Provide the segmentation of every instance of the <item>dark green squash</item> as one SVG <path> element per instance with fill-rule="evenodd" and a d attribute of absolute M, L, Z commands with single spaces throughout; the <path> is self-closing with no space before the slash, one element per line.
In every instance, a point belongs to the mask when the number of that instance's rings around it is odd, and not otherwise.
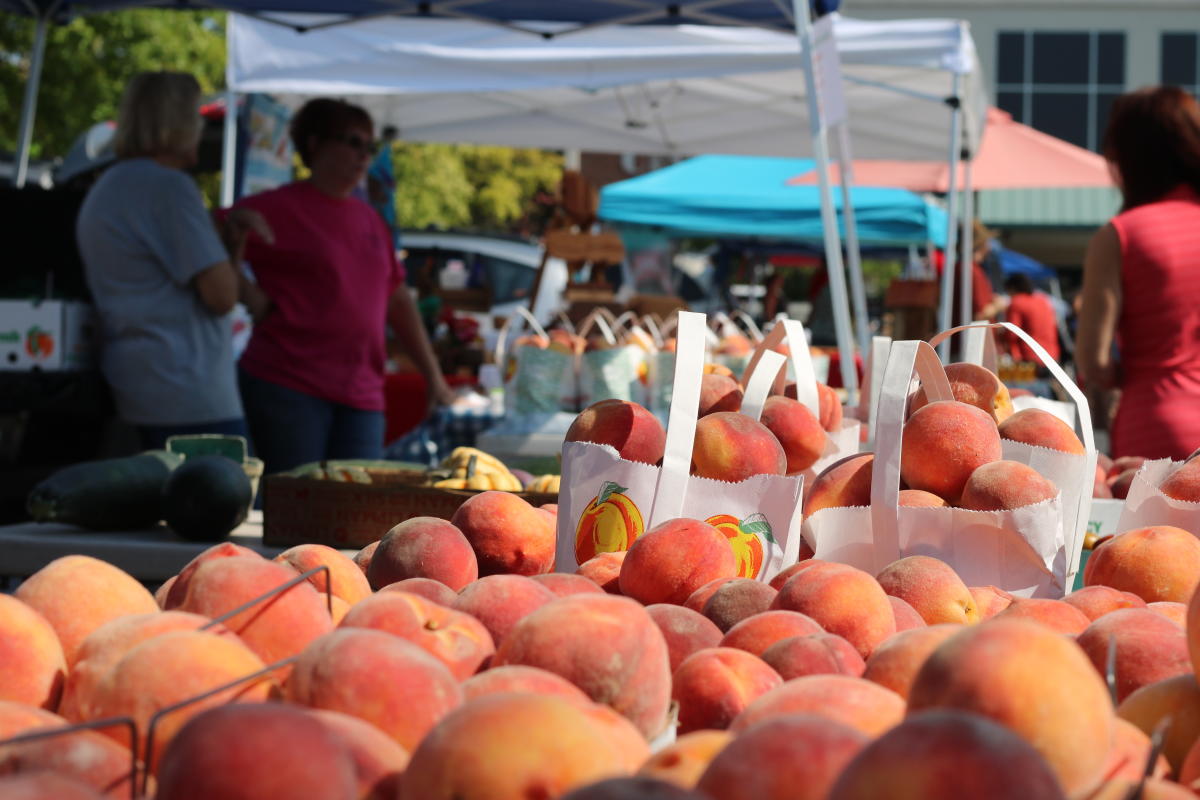
<path fill-rule="evenodd" d="M 163 518 L 162 501 L 163 487 L 175 468 L 184 461 L 182 457 L 166 451 L 148 451 L 134 456 L 85 462 L 66 467 L 54 473 L 33 488 L 27 498 L 26 509 L 32 519 L 39 522 L 58 522 L 76 525 L 93 530 L 132 530 L 151 527 Z"/>

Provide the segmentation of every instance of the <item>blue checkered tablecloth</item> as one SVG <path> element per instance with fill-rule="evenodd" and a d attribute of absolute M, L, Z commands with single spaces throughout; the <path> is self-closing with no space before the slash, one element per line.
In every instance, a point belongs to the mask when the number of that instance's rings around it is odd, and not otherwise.
<path fill-rule="evenodd" d="M 385 448 L 385 458 L 424 464 L 428 466 L 435 466 L 456 447 L 475 445 L 478 434 L 492 427 L 504 417 L 486 409 L 457 409 L 442 406 L 427 420 L 408 433 Z"/>

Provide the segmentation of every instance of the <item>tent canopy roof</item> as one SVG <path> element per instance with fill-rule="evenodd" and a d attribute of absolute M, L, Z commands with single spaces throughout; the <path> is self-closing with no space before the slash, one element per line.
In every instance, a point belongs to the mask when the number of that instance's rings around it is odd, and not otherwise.
<path fill-rule="evenodd" d="M 797 173 L 814 170 L 813 160 L 712 155 L 696 157 L 642 176 L 606 186 L 601 191 L 599 216 L 610 223 L 660 228 L 676 236 L 754 237 L 787 241 L 820 241 L 823 237 L 816 186 L 789 186 L 787 180 Z M 865 245 L 945 242 L 946 216 L 943 210 L 905 189 L 853 187 L 852 195 L 859 239 Z M 834 205 L 841 207 L 839 194 Z"/>

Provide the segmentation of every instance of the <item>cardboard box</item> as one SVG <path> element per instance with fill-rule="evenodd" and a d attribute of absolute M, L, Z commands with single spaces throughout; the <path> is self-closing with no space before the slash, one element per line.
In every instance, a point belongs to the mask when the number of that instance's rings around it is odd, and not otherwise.
<path fill-rule="evenodd" d="M 415 470 L 395 470 L 367 468 L 373 483 L 363 484 L 293 477 L 281 474 L 263 478 L 263 540 L 266 545 L 284 547 L 306 543 L 319 543 L 342 549 L 361 548 L 379 539 L 393 526 L 407 519 L 420 516 L 429 516 L 447 519 L 469 498 L 480 493 L 476 491 L 436 489 L 424 486 L 425 473 Z M 557 502 L 557 494 L 521 493 L 533 506 Z"/>
<path fill-rule="evenodd" d="M 0 369 L 12 371 L 24 371 L 35 369 L 59 371 L 83 369 L 94 364 L 94 309 L 90 304 L 74 301 L 55 301 L 0 300 Z"/>

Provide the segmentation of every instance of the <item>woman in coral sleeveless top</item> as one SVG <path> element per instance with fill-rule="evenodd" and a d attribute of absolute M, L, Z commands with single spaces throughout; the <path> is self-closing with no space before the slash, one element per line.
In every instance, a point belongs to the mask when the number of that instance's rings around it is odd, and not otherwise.
<path fill-rule="evenodd" d="M 1183 459 L 1200 445 L 1200 107 L 1190 94 L 1175 87 L 1153 87 L 1121 96 L 1113 105 L 1102 148 L 1124 199 L 1121 212 L 1095 234 L 1087 250 L 1076 359 L 1082 383 L 1090 390 L 1120 388 L 1120 400 L 1111 431 L 1113 457 L 1128 456 Z"/>

